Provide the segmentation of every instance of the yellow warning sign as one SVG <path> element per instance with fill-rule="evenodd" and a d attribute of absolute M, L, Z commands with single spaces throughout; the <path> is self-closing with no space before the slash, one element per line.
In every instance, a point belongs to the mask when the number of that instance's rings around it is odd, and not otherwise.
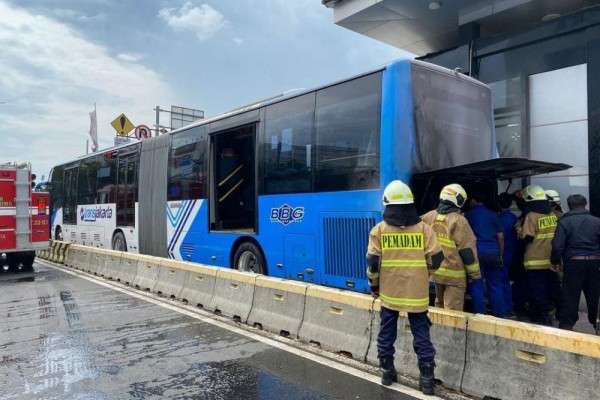
<path fill-rule="evenodd" d="M 130 132 L 135 128 L 134 124 L 130 121 L 124 113 L 123 113 L 116 118 L 116 119 L 111 122 L 111 126 L 116 130 L 118 136 L 127 136 L 129 132 Z"/>

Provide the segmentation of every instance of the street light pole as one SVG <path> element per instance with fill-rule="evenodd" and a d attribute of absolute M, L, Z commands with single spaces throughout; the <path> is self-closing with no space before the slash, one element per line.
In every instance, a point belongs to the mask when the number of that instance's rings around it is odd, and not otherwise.
<path fill-rule="evenodd" d="M 156 136 L 159 136 L 160 128 L 160 112 L 161 110 L 159 105 L 156 105 L 155 109 L 154 109 L 156 113 L 155 122 L 155 128 Z"/>

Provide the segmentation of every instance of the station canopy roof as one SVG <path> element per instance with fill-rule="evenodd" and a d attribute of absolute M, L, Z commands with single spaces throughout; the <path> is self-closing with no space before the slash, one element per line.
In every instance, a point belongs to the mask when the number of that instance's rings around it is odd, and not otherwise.
<path fill-rule="evenodd" d="M 476 23 L 480 31 L 480 36 L 485 37 L 520 31 L 561 16 L 575 12 L 584 8 L 600 4 L 600 0 L 439 0 L 435 1 L 425 0 L 321 0 L 324 5 L 334 10 L 334 21 L 338 25 L 418 55 L 422 55 L 451 48 L 463 43 L 460 38 L 460 31 Z"/>

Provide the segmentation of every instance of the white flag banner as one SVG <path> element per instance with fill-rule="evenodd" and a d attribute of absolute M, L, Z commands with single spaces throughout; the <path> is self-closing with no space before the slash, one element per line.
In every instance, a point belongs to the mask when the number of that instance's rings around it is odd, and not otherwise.
<path fill-rule="evenodd" d="M 97 124 L 96 107 L 93 111 L 89 113 L 90 117 L 90 126 L 89 133 L 91 140 L 91 148 L 92 152 L 96 152 L 98 149 L 98 143 Z"/>

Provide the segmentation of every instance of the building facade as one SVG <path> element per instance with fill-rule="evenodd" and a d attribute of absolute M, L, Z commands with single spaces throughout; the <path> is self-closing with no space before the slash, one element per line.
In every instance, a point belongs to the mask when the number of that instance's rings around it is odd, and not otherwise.
<path fill-rule="evenodd" d="M 502 157 L 520 157 L 566 163 L 574 166 L 569 171 L 533 178 L 531 182 L 560 191 L 564 201 L 569 193 L 581 193 L 589 197 L 592 211 L 600 215 L 600 6 L 597 1 L 568 0 L 436 1 L 411 2 L 400 0 L 336 0 L 323 3 L 334 8 L 336 21 L 340 25 L 413 52 L 421 59 L 466 73 L 490 85 L 492 91 L 498 151 Z M 394 35 L 405 35 L 403 39 L 391 40 Z"/>

